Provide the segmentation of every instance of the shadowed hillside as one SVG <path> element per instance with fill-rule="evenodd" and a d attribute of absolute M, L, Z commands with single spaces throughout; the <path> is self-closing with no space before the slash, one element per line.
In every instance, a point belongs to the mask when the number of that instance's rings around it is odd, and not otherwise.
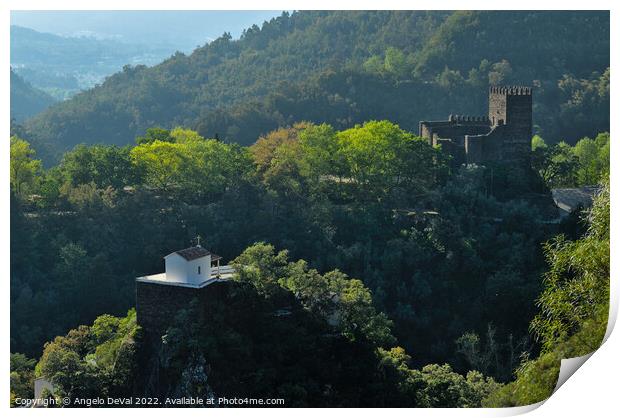
<path fill-rule="evenodd" d="M 444 117 L 449 113 L 476 114 L 484 108 L 486 87 L 490 84 L 529 84 L 535 87 L 535 131 L 554 141 L 565 139 L 570 141 L 608 129 L 609 59 L 609 14 L 605 12 L 386 12 L 295 12 L 247 29 L 237 42 L 228 33 L 189 55 L 178 53 L 156 67 L 128 66 L 98 86 L 50 109 L 27 123 L 29 138 L 46 161 L 56 160 L 61 153 L 79 143 L 100 143 L 127 144 L 151 126 L 158 125 L 169 128 L 179 124 L 195 128 L 204 135 L 244 144 L 253 143 L 261 133 L 301 120 L 325 121 L 343 128 L 364 120 L 389 117 L 412 130 L 420 119 Z"/>
<path fill-rule="evenodd" d="M 11 102 L 10 109 L 11 118 L 19 122 L 42 111 L 55 102 L 55 99 L 44 92 L 35 88 L 16 74 L 11 70 L 10 76 L 11 90 L 11 94 L 10 98 Z"/>

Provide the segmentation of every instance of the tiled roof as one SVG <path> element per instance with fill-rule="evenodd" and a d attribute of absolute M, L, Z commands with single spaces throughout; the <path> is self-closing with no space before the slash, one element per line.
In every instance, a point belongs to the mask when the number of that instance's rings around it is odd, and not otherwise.
<path fill-rule="evenodd" d="M 196 247 L 191 247 L 174 252 L 189 261 L 194 260 L 211 254 L 211 260 L 214 261 L 222 258 L 216 254 L 212 254 L 211 252 L 200 246 L 194 246 Z"/>
<path fill-rule="evenodd" d="M 587 187 L 575 188 L 552 189 L 552 194 L 554 201 L 559 208 L 567 212 L 571 212 L 580 207 L 587 208 L 591 206 L 593 198 L 599 190 L 599 187 L 593 186 L 585 186 Z"/>

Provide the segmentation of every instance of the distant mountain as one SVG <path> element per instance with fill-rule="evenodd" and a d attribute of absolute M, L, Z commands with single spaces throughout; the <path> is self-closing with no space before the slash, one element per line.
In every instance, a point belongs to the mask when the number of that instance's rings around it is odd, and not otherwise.
<path fill-rule="evenodd" d="M 11 118 L 19 122 L 44 110 L 56 101 L 55 99 L 46 93 L 33 87 L 16 74 L 11 69 L 10 76 L 10 112 Z"/>
<path fill-rule="evenodd" d="M 255 23 L 259 23 L 280 15 L 282 11 L 253 10 L 100 10 L 11 10 L 11 24 L 29 28 L 38 31 L 73 37 L 86 35 L 93 38 L 115 40 L 127 43 L 166 47 L 171 53 L 177 50 L 187 53 L 211 40 L 215 39 L 225 32 L 229 32 L 234 38 L 238 38 L 244 29 Z"/>
<path fill-rule="evenodd" d="M 183 125 L 198 129 L 201 134 L 244 144 L 252 143 L 259 135 L 279 126 L 301 120 L 331 123 L 341 128 L 370 119 L 388 118 L 415 132 L 419 120 L 446 117 L 449 113 L 482 114 L 486 106 L 486 92 L 490 84 L 526 84 L 535 86 L 535 131 L 552 140 L 573 139 L 609 128 L 609 12 L 509 12 L 341 11 L 337 12 L 303 11 L 283 15 L 261 25 L 248 28 L 237 41 L 225 35 L 187 55 L 178 53 L 155 67 L 132 66 L 106 79 L 103 84 L 49 109 L 26 124 L 31 140 L 49 162 L 57 159 L 60 153 L 81 142 L 129 143 L 149 127 Z"/>
<path fill-rule="evenodd" d="M 107 76 L 122 69 L 125 64 L 143 64 L 152 65 L 161 61 L 173 52 L 170 48 L 159 48 L 154 46 L 125 43 L 109 39 L 102 40 L 91 37 L 65 37 L 12 25 L 11 30 L 11 65 L 15 72 L 35 86 L 62 100 L 71 96 L 81 90 L 93 87 Z"/>

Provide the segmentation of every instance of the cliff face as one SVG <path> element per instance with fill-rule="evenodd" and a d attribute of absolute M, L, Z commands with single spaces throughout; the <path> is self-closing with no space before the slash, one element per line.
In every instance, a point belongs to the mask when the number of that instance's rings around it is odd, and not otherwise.
<path fill-rule="evenodd" d="M 377 358 L 374 346 L 365 341 L 351 341 L 339 334 L 324 318 L 320 318 L 303 308 L 290 291 L 284 291 L 268 296 L 258 293 L 253 285 L 231 281 L 213 284 L 201 289 L 174 288 L 141 283 L 137 287 L 138 320 L 144 331 L 144 339 L 140 346 L 140 362 L 135 391 L 145 396 L 164 397 L 190 396 L 207 397 L 215 394 L 219 397 L 284 398 L 287 406 L 336 406 L 377 404 L 376 396 L 384 396 L 374 392 L 374 387 L 378 385 L 385 388 L 380 393 L 389 393 L 398 390 L 376 374 Z"/>
<path fill-rule="evenodd" d="M 208 305 L 211 298 L 223 298 L 231 285 L 224 283 L 215 283 L 202 288 L 195 288 L 157 284 L 152 283 L 136 282 L 136 310 L 138 323 L 142 328 L 147 339 L 159 339 L 174 322 L 181 310 L 189 308 L 193 300 L 200 305 Z"/>

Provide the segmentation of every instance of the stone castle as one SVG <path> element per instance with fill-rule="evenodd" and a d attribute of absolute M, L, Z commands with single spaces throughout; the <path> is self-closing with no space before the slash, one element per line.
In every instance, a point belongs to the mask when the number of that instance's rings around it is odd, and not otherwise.
<path fill-rule="evenodd" d="M 449 116 L 448 120 L 440 121 L 420 121 L 419 126 L 419 135 L 428 139 L 431 145 L 441 145 L 442 149 L 451 155 L 455 164 L 484 164 L 499 162 L 515 167 L 529 169 L 530 161 L 532 130 L 532 87 L 511 86 L 509 87 L 489 87 L 489 105 L 488 116 Z"/>

